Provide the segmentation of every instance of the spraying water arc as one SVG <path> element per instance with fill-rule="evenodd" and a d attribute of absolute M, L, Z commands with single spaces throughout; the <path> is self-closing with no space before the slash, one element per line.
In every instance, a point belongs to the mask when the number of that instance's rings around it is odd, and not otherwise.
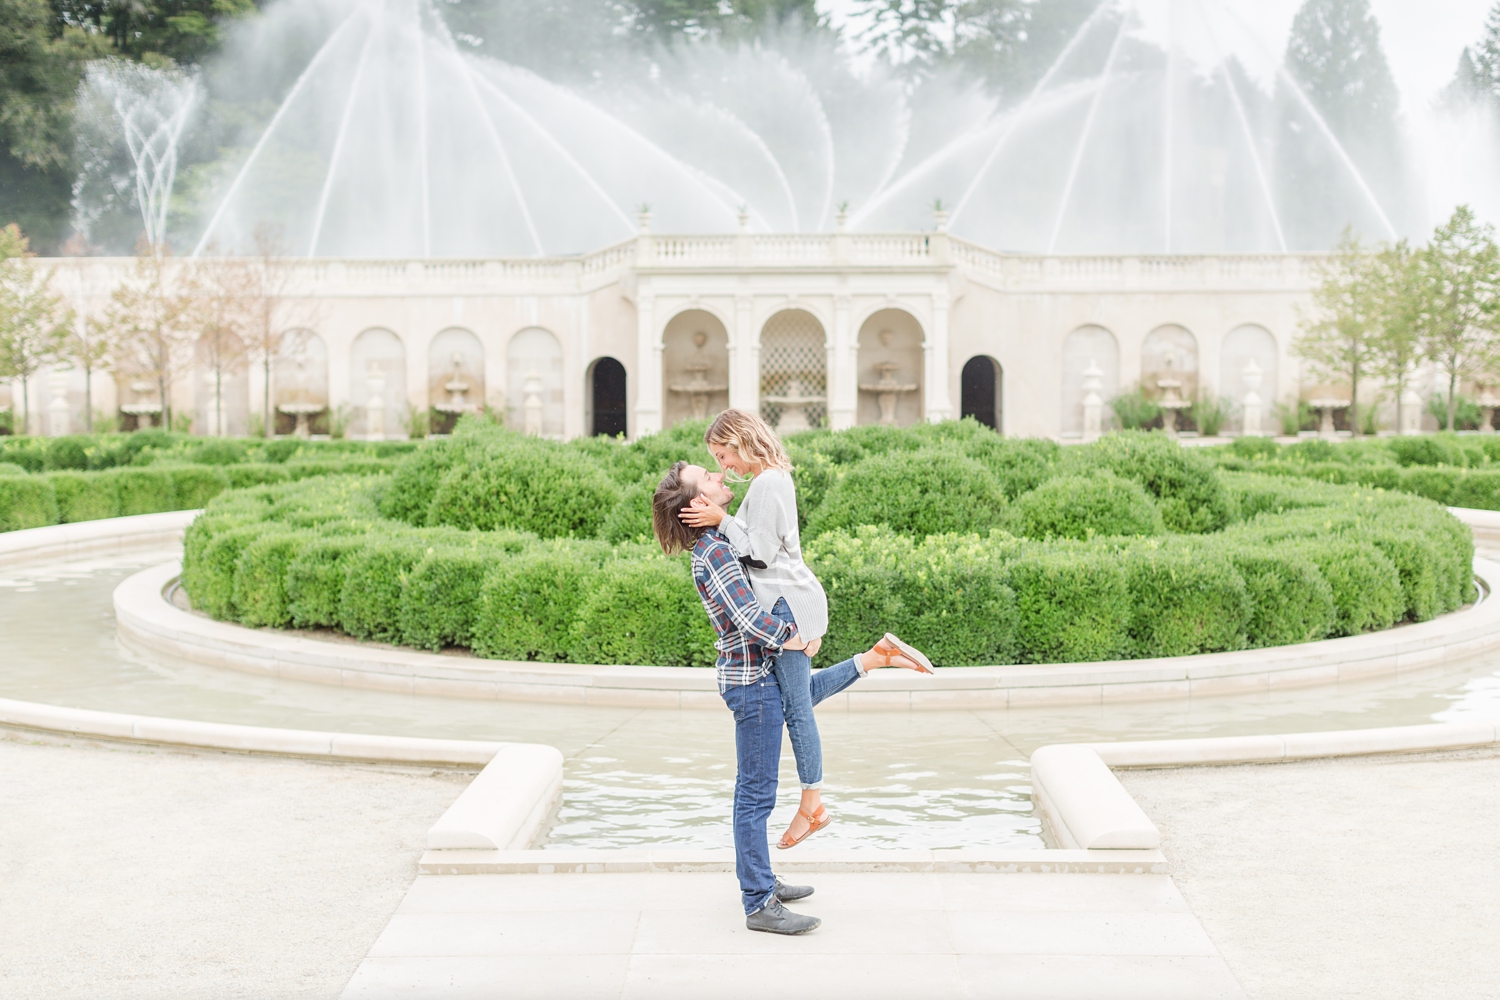
<path fill-rule="evenodd" d="M 361 95 L 360 86 L 371 50 L 383 21 L 384 7 L 377 7 L 373 23 L 369 26 L 349 88 L 349 94 L 344 106 L 316 209 L 307 254 L 308 258 L 315 256 L 317 247 L 334 181 L 337 175 L 355 105 Z"/>
<path fill-rule="evenodd" d="M 1056 58 L 1036 84 L 1020 108 L 1022 112 L 1031 105 L 1053 80 L 1086 33 L 1103 13 L 1112 6 L 1113 0 L 1102 0 L 1096 8 L 1073 35 Z M 981 166 L 972 179 L 950 215 L 950 226 L 955 225 L 972 198 L 979 184 L 1014 131 L 1013 126 L 1001 133 Z M 1013 122 L 1020 121 L 1019 113 Z"/>
<path fill-rule="evenodd" d="M 1337 137 L 1301 87 L 1280 61 L 1275 61 L 1278 76 L 1290 89 L 1304 110 L 1308 113 L 1353 179 L 1386 231 L 1388 238 L 1394 241 L 1399 238 L 1395 228 L 1361 172 Z M 1265 46 L 1256 33 L 1228 4 L 1226 0 L 1219 0 L 1221 8 L 1230 16 L 1239 22 L 1249 36 L 1264 50 Z"/>
<path fill-rule="evenodd" d="M 1099 107 L 1111 77 L 1120 46 L 1126 34 L 1128 19 L 1122 18 L 1109 52 L 1101 79 L 1098 83 L 1070 164 L 1068 174 L 1058 206 L 1046 252 L 1050 254 L 1055 252 L 1058 239 L 1086 148 L 1093 129 Z"/>
<path fill-rule="evenodd" d="M 211 239 L 227 207 L 238 192 L 246 176 L 259 159 L 266 145 L 287 113 L 288 109 L 301 93 L 307 81 L 324 63 L 330 53 L 361 12 L 362 8 L 357 7 L 338 26 L 314 55 L 296 81 L 261 134 L 220 201 L 193 250 L 192 256 L 199 256 Z"/>
<path fill-rule="evenodd" d="M 452 34 L 450 7 L 427 0 L 274 0 L 231 32 L 223 65 L 206 65 L 201 80 L 214 99 L 274 110 L 231 135 L 199 134 L 190 109 L 137 107 L 144 97 L 103 94 L 95 101 L 104 120 L 75 191 L 79 229 L 113 252 L 127 252 L 142 224 L 152 238 L 185 239 L 194 252 L 247 252 L 259 227 L 280 228 L 300 254 L 367 257 L 529 255 L 586 252 L 633 234 L 633 205 L 651 204 L 654 228 L 681 233 L 733 233 L 743 206 L 755 231 L 827 231 L 835 226 L 835 204 L 854 204 L 838 226 L 910 232 L 928 228 L 933 195 L 956 193 L 948 228 L 956 236 L 1010 251 L 1062 253 L 1253 252 L 1324 249 L 1326 227 L 1348 220 L 1396 232 L 1369 178 L 1284 66 L 1246 75 L 1225 54 L 1265 48 L 1226 1 L 1109 0 L 1091 4 L 1033 53 L 1040 75 L 1004 101 L 958 69 L 908 85 L 881 69 L 855 72 L 839 50 L 792 35 L 754 41 L 692 39 L 659 54 L 649 74 L 634 64 L 605 65 L 577 84 L 488 56 L 480 41 Z M 170 185 L 190 167 L 199 181 L 192 199 L 173 199 Z M 1311 224 L 1289 206 L 1319 190 L 1320 218 Z M 290 66 L 269 57 L 309 53 Z"/>
<path fill-rule="evenodd" d="M 1205 29 L 1214 46 L 1217 62 L 1239 122 L 1246 147 L 1254 168 L 1261 193 L 1274 230 L 1279 250 L 1283 253 L 1287 252 L 1287 242 L 1266 171 L 1262 163 L 1243 104 L 1215 32 L 1201 0 L 1197 0 L 1197 9 Z"/>

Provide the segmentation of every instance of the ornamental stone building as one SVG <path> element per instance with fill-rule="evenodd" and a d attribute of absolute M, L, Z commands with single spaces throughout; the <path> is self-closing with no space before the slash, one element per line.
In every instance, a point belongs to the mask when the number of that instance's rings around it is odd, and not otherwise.
<path fill-rule="evenodd" d="M 271 392 L 279 433 L 328 433 L 334 423 L 352 438 L 404 437 L 414 411 L 428 411 L 440 431 L 462 411 L 489 406 L 516 428 L 559 439 L 600 432 L 638 437 L 730 405 L 759 411 L 783 430 L 975 417 L 1009 435 L 1076 439 L 1087 435 L 1113 395 L 1140 386 L 1149 396 L 1188 400 L 1200 394 L 1230 401 L 1232 433 L 1258 408 L 1269 432 L 1269 406 L 1298 394 L 1298 369 L 1287 351 L 1314 278 L 1314 255 L 1045 256 L 999 253 L 944 233 L 656 235 L 644 229 L 633 239 L 584 256 L 495 259 L 310 259 L 294 262 L 284 347 L 271 366 Z M 259 365 L 241 365 L 222 381 L 222 399 L 201 361 L 176 380 L 172 404 L 202 433 L 244 433 L 261 407 L 264 379 Z M 97 312 L 132 265 L 127 259 L 71 258 L 38 262 L 56 268 L 54 287 L 76 307 Z M 33 432 L 61 433 L 82 430 L 83 380 L 75 371 L 39 375 L 31 387 Z M 94 408 L 144 426 L 160 410 L 153 386 L 119 374 L 95 377 Z"/>

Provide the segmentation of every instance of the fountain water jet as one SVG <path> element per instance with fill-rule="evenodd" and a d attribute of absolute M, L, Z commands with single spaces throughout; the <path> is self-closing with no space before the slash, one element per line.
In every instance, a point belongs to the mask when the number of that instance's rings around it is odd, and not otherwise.
<path fill-rule="evenodd" d="M 166 243 L 168 211 L 178 168 L 179 145 L 187 124 L 203 101 L 204 92 L 195 77 L 114 59 L 93 63 L 87 71 L 82 86 L 83 99 L 80 117 L 86 124 L 81 137 L 85 158 L 99 171 L 110 170 L 110 162 L 122 147 L 130 162 L 135 196 L 147 242 L 155 248 Z M 75 186 L 75 204 L 81 204 L 90 183 L 109 184 L 104 178 L 93 178 L 87 166 Z M 80 211 L 80 228 L 87 231 L 90 219 Z"/>

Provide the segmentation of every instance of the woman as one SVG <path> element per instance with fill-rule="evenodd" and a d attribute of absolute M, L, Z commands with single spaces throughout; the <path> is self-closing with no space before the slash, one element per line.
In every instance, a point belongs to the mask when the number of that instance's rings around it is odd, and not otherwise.
<path fill-rule="evenodd" d="M 744 565 L 756 598 L 778 620 L 795 624 L 806 649 L 782 649 L 772 666 L 782 693 L 783 711 L 803 791 L 797 814 L 776 846 L 787 850 L 832 823 L 822 802 L 822 749 L 813 708 L 811 658 L 816 655 L 828 623 L 827 599 L 821 584 L 803 560 L 800 547 L 797 504 L 790 460 L 774 430 L 757 415 L 731 408 L 718 415 L 706 432 L 705 443 L 725 474 L 753 478 L 743 502 L 733 517 L 704 495 L 697 498 L 679 516 L 694 528 L 718 528 Z M 933 666 L 924 654 L 902 643 L 903 656 L 894 663 L 930 675 Z"/>

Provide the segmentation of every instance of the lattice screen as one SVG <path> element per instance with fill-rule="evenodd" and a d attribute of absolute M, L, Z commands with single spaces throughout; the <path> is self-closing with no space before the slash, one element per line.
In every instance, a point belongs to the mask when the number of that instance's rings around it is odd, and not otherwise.
<path fill-rule="evenodd" d="M 769 318 L 762 332 L 760 354 L 762 417 L 777 427 L 788 404 L 768 402 L 767 397 L 818 397 L 820 401 L 803 406 L 808 425 L 821 428 L 826 422 L 827 367 L 824 330 L 818 320 L 809 313 L 799 310 L 785 310 Z"/>

